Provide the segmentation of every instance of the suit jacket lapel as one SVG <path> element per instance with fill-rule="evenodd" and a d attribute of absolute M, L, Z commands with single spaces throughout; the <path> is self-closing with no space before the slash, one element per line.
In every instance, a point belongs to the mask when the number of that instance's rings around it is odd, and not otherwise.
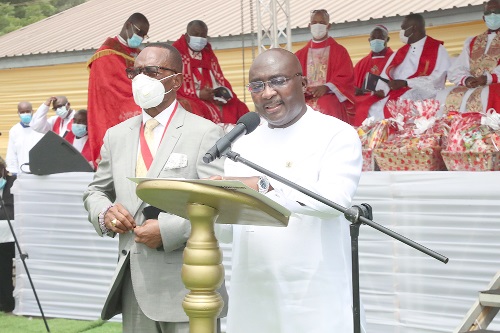
<path fill-rule="evenodd" d="M 138 156 L 139 138 L 140 128 L 142 125 L 142 116 L 140 116 L 130 125 L 130 132 L 125 135 L 123 147 L 131 147 L 128 156 L 128 160 L 124 168 L 125 173 L 124 173 L 126 177 L 135 177 L 135 172 L 137 161 Z M 131 181 L 127 179 L 128 184 L 129 188 L 130 199 L 132 204 L 131 207 L 138 207 L 141 201 L 136 194 L 136 183 Z M 135 210 L 131 212 L 132 216 L 137 211 Z"/>
<path fill-rule="evenodd" d="M 149 170 L 148 169 L 147 177 L 157 178 L 161 172 L 167 162 L 169 157 L 176 145 L 179 139 L 182 134 L 182 127 L 184 123 L 186 111 L 179 104 L 178 108 L 169 125 L 166 131 L 162 141 L 159 146 L 152 164 Z"/>

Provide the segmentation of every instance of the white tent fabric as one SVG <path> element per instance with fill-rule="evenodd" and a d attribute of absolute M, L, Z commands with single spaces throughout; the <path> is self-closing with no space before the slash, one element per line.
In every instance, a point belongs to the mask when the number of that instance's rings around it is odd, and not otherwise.
<path fill-rule="evenodd" d="M 444 264 L 367 226 L 361 226 L 360 243 L 361 296 L 366 310 L 369 333 L 418 333 L 453 332 L 477 297 L 478 290 L 484 290 L 500 266 L 500 172 L 363 172 L 355 203 L 369 203 L 373 208 L 375 221 L 417 242 L 450 258 L 450 263 Z M 82 193 L 93 175 L 88 173 L 69 173 L 47 176 L 21 175 L 16 182 L 13 191 L 15 195 L 15 229 L 23 250 L 29 254 L 27 264 L 46 316 L 82 319 L 94 319 L 98 318 L 117 258 L 117 239 L 99 238 L 87 220 L 82 203 Z M 39 316 L 39 311 L 21 262 L 16 260 L 16 314 Z M 225 248 L 226 276 L 230 287 L 230 249 Z"/>

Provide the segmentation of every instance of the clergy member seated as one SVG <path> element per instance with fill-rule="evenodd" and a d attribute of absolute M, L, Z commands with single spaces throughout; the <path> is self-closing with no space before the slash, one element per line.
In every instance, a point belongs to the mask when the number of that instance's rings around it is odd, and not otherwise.
<path fill-rule="evenodd" d="M 425 20 L 421 14 L 410 14 L 405 17 L 401 25 L 400 38 L 405 45 L 392 54 L 381 74 L 382 79 L 376 85 L 374 95 L 357 105 L 355 119 L 353 125 L 358 126 L 368 117 L 374 117 L 375 121 L 391 117 L 386 106 L 388 101 L 395 101 L 399 98 L 415 100 L 421 100 L 436 97 L 436 91 L 444 88 L 447 71 L 450 65 L 450 59 L 442 42 L 426 35 Z"/>
<path fill-rule="evenodd" d="M 87 110 L 83 109 L 77 111 L 74 116 L 72 125 L 71 132 L 66 135 L 65 139 L 69 142 L 81 153 L 94 169 L 95 169 L 97 165 L 95 161 L 92 159 L 88 137 Z"/>
<path fill-rule="evenodd" d="M 368 40 L 371 49 L 370 53 L 359 61 L 354 67 L 355 89 L 355 95 L 359 96 L 369 94 L 370 92 L 363 89 L 364 87 L 364 81 L 368 72 L 379 76 L 381 73 L 390 56 L 394 53 L 390 47 L 386 46 L 390 39 L 388 35 L 388 29 L 382 25 L 376 25 L 370 33 Z"/>
<path fill-rule="evenodd" d="M 354 110 L 354 78 L 352 61 L 346 49 L 335 41 L 332 37 L 329 37 L 328 32 L 331 26 L 329 13 L 324 9 L 311 11 L 309 28 L 310 28 L 313 39 L 308 42 L 305 47 L 295 53 L 301 64 L 303 75 L 307 77 L 307 85 L 305 93 L 306 101 L 312 108 L 325 114 L 330 115 L 349 123 L 352 121 L 352 117 Z"/>
<path fill-rule="evenodd" d="M 239 100 L 228 81 L 224 76 L 216 56 L 207 40 L 208 28 L 204 22 L 199 20 L 195 20 L 188 23 L 186 33 L 172 44 L 182 55 L 184 80 L 181 88 L 178 90 L 179 100 L 184 107 L 193 113 L 208 119 L 217 124 L 235 124 L 241 116 L 250 111 L 244 102 Z"/>
<path fill-rule="evenodd" d="M 500 85 L 498 80 L 500 73 L 500 0 L 490 0 L 485 4 L 483 18 L 488 29 L 478 36 L 467 38 L 462 51 L 458 58 L 454 61 L 448 72 L 448 77 L 450 82 L 454 83 L 454 86 L 438 93 L 437 97 L 440 101 L 442 106 L 442 112 L 446 113 L 450 111 L 469 112 L 485 112 L 492 107 L 500 114 Z"/>
<path fill-rule="evenodd" d="M 44 134 L 51 130 L 63 138 L 66 134 L 71 131 L 71 126 L 75 111 L 71 109 L 70 104 L 66 96 L 52 96 L 47 99 L 37 110 L 33 115 L 30 125 L 33 130 Z M 51 105 L 56 114 L 57 115 L 46 118 Z"/>

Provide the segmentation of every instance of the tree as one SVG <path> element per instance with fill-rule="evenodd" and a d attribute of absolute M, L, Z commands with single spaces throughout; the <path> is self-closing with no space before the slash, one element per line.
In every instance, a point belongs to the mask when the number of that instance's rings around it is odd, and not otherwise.
<path fill-rule="evenodd" d="M 45 18 L 83 3 L 87 0 L 16 0 L 0 0 L 0 35 L 2 35 L 18 29 L 25 26 L 39 21 Z"/>

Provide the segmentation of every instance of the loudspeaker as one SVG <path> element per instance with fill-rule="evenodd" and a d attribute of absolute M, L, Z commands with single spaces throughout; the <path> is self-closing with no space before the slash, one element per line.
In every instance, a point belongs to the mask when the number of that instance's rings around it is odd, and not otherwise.
<path fill-rule="evenodd" d="M 94 171 L 89 163 L 73 145 L 52 131 L 48 131 L 29 152 L 29 164 L 30 172 L 36 175 L 45 175 L 68 172 L 92 172 Z"/>

